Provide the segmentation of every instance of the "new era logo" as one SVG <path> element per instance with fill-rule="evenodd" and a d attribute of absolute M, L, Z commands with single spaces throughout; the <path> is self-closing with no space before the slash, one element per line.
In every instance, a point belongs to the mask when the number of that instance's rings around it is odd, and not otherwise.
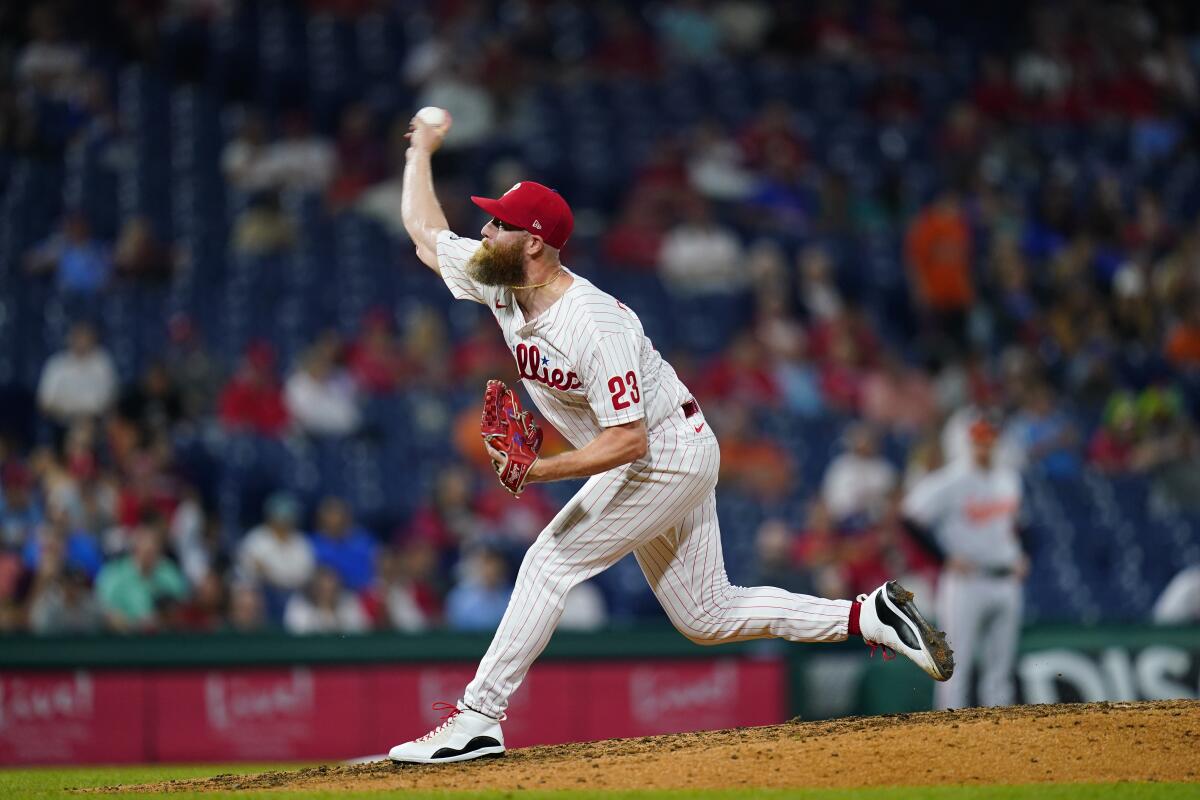
<path fill-rule="evenodd" d="M 541 230 L 542 226 L 539 220 L 534 220 L 532 224 L 532 227 L 536 229 Z"/>

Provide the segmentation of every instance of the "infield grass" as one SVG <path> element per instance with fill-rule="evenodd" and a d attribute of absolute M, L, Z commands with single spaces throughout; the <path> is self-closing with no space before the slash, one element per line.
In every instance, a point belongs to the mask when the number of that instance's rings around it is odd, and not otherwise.
<path fill-rule="evenodd" d="M 295 769 L 296 765 L 265 765 L 239 764 L 220 766 L 189 765 L 185 766 L 47 768 L 0 770 L 0 798 L 18 800 L 127 798 L 183 800 L 187 798 L 210 800 L 219 797 L 257 798 L 261 800 L 292 800 L 314 798 L 333 800 L 364 798 L 402 797 L 406 800 L 496 800 L 508 798 L 529 798 L 533 800 L 741 800 L 748 798 L 819 800 L 1006 800 L 1013 797 L 1040 800 L 1200 800 L 1200 784 L 1142 783 L 1097 784 L 1033 784 L 1009 786 L 929 787 L 896 787 L 857 789 L 756 789 L 644 791 L 530 791 L 514 792 L 492 791 L 468 792 L 436 791 L 431 792 L 365 791 L 264 791 L 212 793 L 155 793 L 80 794 L 72 789 L 139 784 L 228 773 L 254 773 L 268 770 Z"/>

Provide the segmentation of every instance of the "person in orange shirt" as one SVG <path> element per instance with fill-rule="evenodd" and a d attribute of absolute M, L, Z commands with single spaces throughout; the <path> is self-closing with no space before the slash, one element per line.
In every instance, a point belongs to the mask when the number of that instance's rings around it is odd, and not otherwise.
<path fill-rule="evenodd" d="M 921 314 L 926 336 L 935 339 L 931 344 L 939 350 L 957 350 L 966 333 L 967 314 L 974 299 L 974 288 L 971 273 L 971 232 L 957 191 L 945 188 L 913 221 L 907 233 L 906 256 L 914 299 Z"/>
<path fill-rule="evenodd" d="M 1167 358 L 1176 366 L 1182 368 L 1200 368 L 1200 297 L 1196 297 L 1189 305 L 1186 316 L 1172 327 L 1168 335 L 1165 349 Z"/>

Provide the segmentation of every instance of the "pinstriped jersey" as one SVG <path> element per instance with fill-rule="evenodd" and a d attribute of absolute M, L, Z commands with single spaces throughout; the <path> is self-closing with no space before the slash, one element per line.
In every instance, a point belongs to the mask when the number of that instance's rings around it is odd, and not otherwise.
<path fill-rule="evenodd" d="M 442 231 L 437 238 L 437 260 L 443 279 L 456 299 L 474 301 L 488 306 L 500 327 L 526 389 L 543 417 L 579 449 L 608 427 L 645 418 L 647 430 L 652 430 L 673 414 L 692 396 L 673 369 L 654 348 L 636 314 L 623 303 L 572 272 L 573 283 L 558 301 L 536 318 L 526 319 L 510 288 L 485 286 L 470 278 L 465 265 L 482 242 Z"/>

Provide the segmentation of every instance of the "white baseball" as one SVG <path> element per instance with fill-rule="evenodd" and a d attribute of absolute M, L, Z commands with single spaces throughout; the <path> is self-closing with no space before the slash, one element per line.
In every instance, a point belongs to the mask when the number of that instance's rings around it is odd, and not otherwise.
<path fill-rule="evenodd" d="M 443 127 L 449 120 L 449 113 L 445 110 L 438 107 L 429 106 L 421 108 L 416 114 L 416 117 L 426 124 L 436 128 Z"/>

